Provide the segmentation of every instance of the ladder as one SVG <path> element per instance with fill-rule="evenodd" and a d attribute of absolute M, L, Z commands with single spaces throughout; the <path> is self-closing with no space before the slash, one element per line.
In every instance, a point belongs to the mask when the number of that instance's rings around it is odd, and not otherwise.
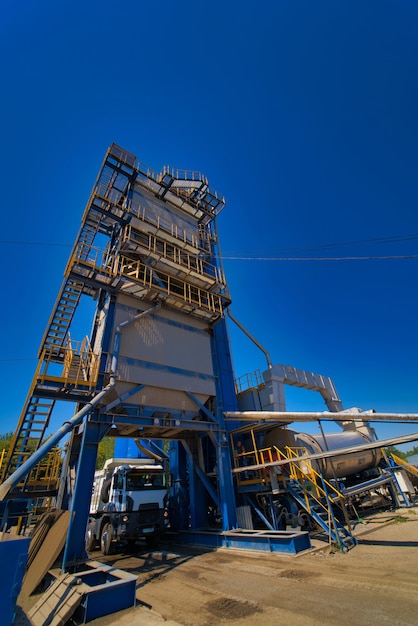
<path fill-rule="evenodd" d="M 68 332 L 76 309 L 79 303 L 83 288 L 83 283 L 75 281 L 71 279 L 66 279 L 63 284 L 56 302 L 40 347 L 39 355 L 40 357 L 45 347 L 49 356 L 53 361 L 62 362 L 64 355 L 63 349 Z"/>
<path fill-rule="evenodd" d="M 55 404 L 55 400 L 51 398 L 42 398 L 36 395 L 36 374 L 25 403 L 15 432 L 13 437 L 3 469 L 1 478 L 2 482 L 7 478 L 31 456 L 40 446 L 47 427 Z M 40 363 L 37 370 L 39 372 Z"/>
<path fill-rule="evenodd" d="M 113 196 L 120 198 L 122 191 L 117 187 L 128 184 L 130 177 L 135 176 L 134 157 L 113 144 L 107 154 L 84 214 L 82 224 L 65 271 L 65 277 L 47 325 L 38 353 L 38 365 L 15 431 L 6 459 L 2 464 L 1 481 L 5 480 L 33 454 L 41 445 L 53 411 L 56 399 L 56 388 L 43 386 L 44 369 L 51 363 L 62 364 L 68 380 L 78 381 L 89 377 L 85 368 L 92 365 L 84 361 L 83 353 L 73 354 L 69 365 L 67 344 L 69 339 L 69 331 L 82 294 L 89 293 L 90 287 L 84 280 L 71 274 L 75 259 L 88 261 L 96 235 L 101 232 L 108 232 L 116 222 L 120 222 L 119 210 L 113 208 Z M 18 486 L 17 491 L 29 491 L 31 478 L 27 478 L 24 483 Z M 98 195 L 109 197 L 110 201 L 102 205 L 101 201 L 95 204 Z M 86 394 L 92 391 L 91 386 L 86 385 Z"/>

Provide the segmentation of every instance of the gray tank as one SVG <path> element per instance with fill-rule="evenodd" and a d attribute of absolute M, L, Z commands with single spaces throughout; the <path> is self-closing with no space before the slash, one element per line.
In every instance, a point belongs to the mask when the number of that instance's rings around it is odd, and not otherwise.
<path fill-rule="evenodd" d="M 305 448 L 306 452 L 299 450 L 298 454 L 313 454 L 367 444 L 374 440 L 372 436 L 358 430 L 348 430 L 335 433 L 325 434 L 325 438 L 321 435 L 311 435 L 282 428 L 276 428 L 269 432 L 264 439 L 263 447 L 275 446 L 280 449 L 286 446 L 293 448 Z M 325 478 L 341 478 L 353 475 L 376 467 L 382 459 L 382 453 L 380 449 L 371 449 L 312 461 L 313 468 L 321 472 Z"/>

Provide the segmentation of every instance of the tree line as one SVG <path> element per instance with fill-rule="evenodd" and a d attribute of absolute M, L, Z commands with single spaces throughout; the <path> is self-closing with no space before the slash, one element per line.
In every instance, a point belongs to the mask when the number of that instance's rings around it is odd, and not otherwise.
<path fill-rule="evenodd" d="M 113 457 L 115 443 L 115 439 L 110 437 L 104 437 L 99 444 L 96 462 L 96 469 L 102 469 L 106 460 Z M 14 434 L 13 432 L 8 432 L 4 434 L 0 434 L 0 460 L 4 450 L 3 461 L 4 461 L 10 448 Z M 27 446 L 29 450 L 34 452 L 39 441 L 34 439 L 33 440 L 29 440 Z"/>

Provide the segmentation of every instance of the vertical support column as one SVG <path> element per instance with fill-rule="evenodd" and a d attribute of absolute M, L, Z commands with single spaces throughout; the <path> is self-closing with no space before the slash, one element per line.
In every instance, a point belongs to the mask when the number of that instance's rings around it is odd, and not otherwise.
<path fill-rule="evenodd" d="M 84 425 L 79 461 L 78 460 L 75 486 L 71 505 L 71 509 L 72 516 L 70 521 L 64 553 L 62 567 L 63 572 L 67 565 L 80 559 L 86 559 L 85 542 L 85 535 L 88 521 L 97 454 L 98 446 L 101 440 L 109 430 L 108 424 L 92 423 L 87 421 Z"/>
<path fill-rule="evenodd" d="M 235 390 L 231 353 L 230 353 L 228 332 L 225 318 L 223 318 L 213 326 L 212 347 L 213 365 L 216 383 L 216 415 L 219 425 L 217 436 L 218 472 L 220 499 L 223 523 L 223 530 L 229 530 L 237 526 L 235 495 L 232 474 L 232 457 L 223 412 L 239 410 Z M 230 429 L 239 426 L 239 423 L 231 423 Z"/>
<path fill-rule="evenodd" d="M 186 453 L 180 441 L 175 440 L 171 440 L 169 449 L 171 484 L 169 496 L 169 517 L 171 528 L 176 531 L 181 530 L 185 530 L 189 528 L 189 502 L 187 472 L 187 464 Z"/>
<path fill-rule="evenodd" d="M 208 502 L 208 494 L 197 474 L 198 460 L 196 453 L 192 454 L 192 452 L 186 450 L 187 454 L 187 464 L 189 484 L 190 508 L 190 528 L 195 529 L 204 528 L 207 524 Z"/>

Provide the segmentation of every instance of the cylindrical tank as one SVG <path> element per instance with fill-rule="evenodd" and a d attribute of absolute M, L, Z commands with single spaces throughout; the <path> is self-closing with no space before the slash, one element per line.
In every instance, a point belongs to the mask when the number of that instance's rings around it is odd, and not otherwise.
<path fill-rule="evenodd" d="M 312 435 L 278 427 L 269 432 L 264 439 L 263 447 L 275 446 L 281 450 L 287 446 L 294 448 L 306 448 L 306 453 L 298 449 L 298 455 L 306 454 L 313 454 L 367 444 L 373 440 L 371 436 L 356 430 L 348 430 L 335 433 L 325 434 L 325 438 L 321 435 Z M 341 478 L 357 474 L 366 470 L 377 467 L 382 458 L 382 453 L 380 449 L 369 449 L 312 461 L 312 466 L 326 478 Z"/>

